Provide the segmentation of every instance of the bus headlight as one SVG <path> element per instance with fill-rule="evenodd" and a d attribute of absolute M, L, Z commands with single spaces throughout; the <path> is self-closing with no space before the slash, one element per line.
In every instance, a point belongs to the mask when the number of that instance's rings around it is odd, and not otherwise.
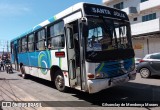
<path fill-rule="evenodd" d="M 96 79 L 100 78 L 104 78 L 105 77 L 104 73 L 96 73 L 95 76 Z"/>
<path fill-rule="evenodd" d="M 105 74 L 106 73 L 99 72 L 98 73 L 92 74 L 93 73 L 88 73 L 87 77 L 88 75 L 88 79 L 101 79 L 107 77 Z"/>

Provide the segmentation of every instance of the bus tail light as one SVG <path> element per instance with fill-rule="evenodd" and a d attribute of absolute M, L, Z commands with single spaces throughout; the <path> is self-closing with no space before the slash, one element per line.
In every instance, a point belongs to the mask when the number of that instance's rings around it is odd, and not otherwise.
<path fill-rule="evenodd" d="M 61 51 L 63 52 L 55 52 L 55 56 L 58 57 L 65 57 L 65 52 Z"/>

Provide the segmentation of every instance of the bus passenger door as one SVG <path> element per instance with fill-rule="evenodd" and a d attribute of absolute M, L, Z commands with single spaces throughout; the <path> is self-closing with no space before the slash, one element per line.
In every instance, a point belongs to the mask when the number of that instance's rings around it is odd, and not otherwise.
<path fill-rule="evenodd" d="M 79 43 L 78 39 L 75 39 L 75 33 L 77 36 L 76 38 L 78 38 L 78 32 L 76 34 L 74 31 L 73 25 L 71 24 L 69 25 L 68 23 L 65 28 L 66 34 L 67 47 L 66 47 L 68 55 L 68 63 L 69 75 L 69 79 L 70 85 L 72 88 L 76 88 L 77 89 L 82 90 L 81 83 L 81 77 L 80 73 L 81 75 L 80 70 L 81 70 L 80 63 L 80 58 L 77 57 L 80 57 L 80 49 L 78 49 Z M 77 28 L 78 30 L 78 27 Z"/>

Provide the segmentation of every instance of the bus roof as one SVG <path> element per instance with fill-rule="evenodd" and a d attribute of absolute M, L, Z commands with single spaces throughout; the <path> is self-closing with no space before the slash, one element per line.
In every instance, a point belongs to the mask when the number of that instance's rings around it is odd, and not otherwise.
<path fill-rule="evenodd" d="M 103 6 L 101 5 L 94 4 L 81 2 L 79 3 L 78 3 L 70 7 L 59 13 L 54 16 L 53 16 L 39 24 L 35 26 L 29 30 L 19 36 L 18 36 L 15 38 L 11 40 L 11 42 L 27 35 L 33 32 L 38 30 L 39 29 L 48 25 L 49 24 L 53 23 L 53 22 L 66 16 L 69 15 L 69 14 L 79 10 L 82 9 L 84 4 L 91 5 Z M 114 9 L 115 10 L 119 11 L 120 10 Z M 107 8 L 112 9 L 114 8 L 109 8 L 109 7 Z"/>
<path fill-rule="evenodd" d="M 15 38 L 11 40 L 11 42 L 22 37 L 26 36 L 26 35 L 31 33 L 43 27 L 44 27 L 49 24 L 52 23 L 57 20 L 69 14 L 70 13 L 71 13 L 77 10 L 82 8 L 83 4 L 83 2 L 79 2 L 81 3 L 78 3 L 70 7 L 59 13 L 54 16 L 53 16 L 39 24 L 35 26 L 29 30 L 19 36 L 18 36 Z"/>

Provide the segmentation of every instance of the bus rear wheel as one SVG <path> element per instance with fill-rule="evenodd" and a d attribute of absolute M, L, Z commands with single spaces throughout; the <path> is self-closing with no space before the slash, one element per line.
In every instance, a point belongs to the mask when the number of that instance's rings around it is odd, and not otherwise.
<path fill-rule="evenodd" d="M 26 74 L 24 66 L 21 66 L 20 71 L 21 69 L 22 78 L 25 79 L 27 78 L 27 74 Z"/>
<path fill-rule="evenodd" d="M 58 70 L 56 73 L 55 80 L 54 78 L 55 85 L 58 90 L 62 92 L 65 92 L 66 91 L 65 80 L 64 82 L 64 77 L 61 70 Z"/>

